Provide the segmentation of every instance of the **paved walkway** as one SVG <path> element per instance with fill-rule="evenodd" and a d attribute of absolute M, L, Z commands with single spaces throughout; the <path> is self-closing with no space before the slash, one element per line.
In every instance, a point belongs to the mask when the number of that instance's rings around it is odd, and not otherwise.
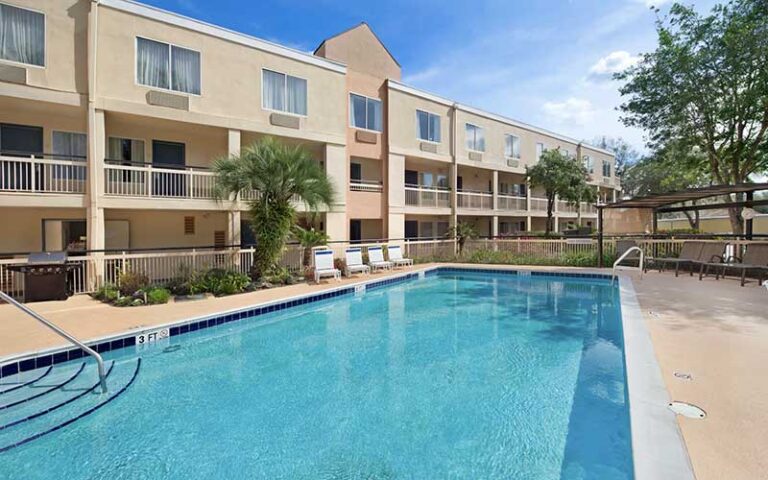
<path fill-rule="evenodd" d="M 753 284 L 741 288 L 736 280 L 697 279 L 686 276 L 675 278 L 673 274 L 648 273 L 643 280 L 633 279 L 668 390 L 672 399 L 693 403 L 705 409 L 709 415 L 703 420 L 680 418 L 680 424 L 698 480 L 765 478 L 768 467 L 768 304 L 768 291 Z M 31 305 L 35 310 L 81 338 L 92 339 L 112 334 L 269 301 L 289 296 L 305 294 L 360 281 L 356 278 L 337 283 L 330 281 L 317 285 L 302 284 L 227 297 L 133 308 L 117 308 L 97 302 L 86 296 L 75 296 L 64 302 L 44 302 Z M 0 357 L 63 345 L 60 338 L 6 305 L 0 305 Z M 537 270 L 579 270 L 553 267 L 532 267 Z M 689 381 L 675 376 L 675 372 L 691 374 Z M 384 278 L 390 274 L 380 273 L 369 278 Z"/>

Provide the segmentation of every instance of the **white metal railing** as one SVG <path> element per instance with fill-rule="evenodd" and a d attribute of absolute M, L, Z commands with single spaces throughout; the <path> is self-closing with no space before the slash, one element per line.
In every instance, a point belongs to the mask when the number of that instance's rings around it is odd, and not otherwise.
<path fill-rule="evenodd" d="M 633 246 L 628 249 L 613 263 L 612 274 L 612 284 L 615 280 L 616 276 L 616 271 L 620 266 L 621 262 L 625 260 L 631 253 L 635 252 L 639 254 L 639 264 L 638 268 L 634 267 L 625 266 L 621 268 L 628 269 L 640 269 L 640 278 L 641 280 L 643 275 L 644 269 L 644 252 L 639 246 Z"/>
<path fill-rule="evenodd" d="M 379 193 L 383 191 L 383 187 L 382 182 L 378 181 L 362 180 L 350 180 L 350 191 L 369 192 Z"/>
<path fill-rule="evenodd" d="M 143 166 L 106 164 L 104 168 L 105 179 L 105 193 L 109 195 L 137 197 L 162 198 L 216 199 L 216 175 L 212 172 L 203 170 L 162 168 L 149 165 Z"/>
<path fill-rule="evenodd" d="M 547 199 L 545 198 L 531 197 L 530 202 L 532 212 L 533 211 L 547 211 Z"/>
<path fill-rule="evenodd" d="M 87 165 L 85 161 L 73 160 L 43 159 L 32 156 L 28 157 L 0 156 L 0 191 L 24 193 L 24 192 L 47 193 L 66 193 L 81 194 L 85 193 L 87 178 Z"/>
<path fill-rule="evenodd" d="M 568 202 L 560 200 L 558 200 L 557 203 L 558 212 L 563 213 L 573 213 L 573 214 L 577 213 L 578 209 L 576 205 L 568 203 Z"/>
<path fill-rule="evenodd" d="M 591 203 L 587 202 L 582 202 L 581 205 L 581 213 L 584 214 L 595 214 L 597 213 L 597 209 L 595 205 Z"/>
<path fill-rule="evenodd" d="M 438 208 L 446 208 L 450 207 L 450 189 L 433 187 L 427 187 L 410 185 L 405 187 L 405 205 L 412 206 Z"/>
<path fill-rule="evenodd" d="M 499 194 L 497 197 L 497 205 L 499 210 L 518 210 L 523 211 L 527 210 L 527 201 L 526 197 L 506 195 Z"/>
<path fill-rule="evenodd" d="M 493 193 L 464 190 L 457 191 L 457 203 L 458 208 L 484 210 L 488 210 L 493 209 Z"/>
<path fill-rule="evenodd" d="M 25 305 L 17 301 L 7 294 L 0 290 L 0 299 L 20 310 L 39 322 L 63 338 L 67 340 L 84 351 L 95 359 L 97 363 L 101 392 L 107 394 L 106 374 L 103 360 L 100 354 L 95 351 L 66 331 L 46 319 Z"/>

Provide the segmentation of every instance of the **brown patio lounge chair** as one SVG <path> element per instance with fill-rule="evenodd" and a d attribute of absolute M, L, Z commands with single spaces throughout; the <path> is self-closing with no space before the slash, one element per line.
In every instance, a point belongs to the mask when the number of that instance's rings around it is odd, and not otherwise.
<path fill-rule="evenodd" d="M 616 258 L 619 258 L 631 248 L 638 246 L 635 240 L 620 239 L 616 241 Z M 635 263 L 639 265 L 640 256 L 639 252 L 635 252 L 624 259 L 626 261 Z"/>
<path fill-rule="evenodd" d="M 711 267 L 717 267 L 726 262 L 725 251 L 727 243 L 725 242 L 705 242 L 699 256 L 699 260 L 691 262 L 695 266 L 699 266 L 699 280 L 708 275 L 709 269 Z"/>
<path fill-rule="evenodd" d="M 673 257 L 649 258 L 650 261 L 657 263 L 659 272 L 663 272 L 664 265 L 669 264 L 675 264 L 675 276 L 678 277 L 680 266 L 683 265 L 692 265 L 693 262 L 701 260 L 701 252 L 704 246 L 704 242 L 696 241 L 685 241 L 678 257 Z M 689 275 L 693 276 L 693 270 L 691 270 Z"/>
<path fill-rule="evenodd" d="M 751 244 L 747 245 L 746 250 L 742 258 L 736 256 L 732 257 L 735 262 L 729 262 L 719 265 L 722 271 L 715 277 L 718 278 L 721 274 L 725 279 L 725 273 L 728 268 L 732 269 L 741 270 L 741 286 L 744 286 L 746 274 L 748 270 L 758 270 L 758 285 L 762 285 L 764 279 L 764 275 L 768 270 L 768 243 L 760 243 L 758 244 Z"/>

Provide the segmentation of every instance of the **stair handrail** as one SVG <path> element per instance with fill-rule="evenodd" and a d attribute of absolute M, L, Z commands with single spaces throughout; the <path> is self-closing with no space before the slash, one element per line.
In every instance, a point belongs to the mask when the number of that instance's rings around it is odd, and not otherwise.
<path fill-rule="evenodd" d="M 632 246 L 625 251 L 613 264 L 612 275 L 612 284 L 616 277 L 616 269 L 623 260 L 629 256 L 629 254 L 635 251 L 639 252 L 639 262 L 640 278 L 642 279 L 643 274 L 644 270 L 644 251 L 640 247 L 636 246 Z"/>
<path fill-rule="evenodd" d="M 0 298 L 9 304 L 19 309 L 47 327 L 56 333 L 84 351 L 95 359 L 97 363 L 101 389 L 102 393 L 107 393 L 106 375 L 105 371 L 104 362 L 102 356 L 94 350 L 63 329 L 49 321 L 25 305 L 19 302 L 4 292 L 0 290 Z"/>

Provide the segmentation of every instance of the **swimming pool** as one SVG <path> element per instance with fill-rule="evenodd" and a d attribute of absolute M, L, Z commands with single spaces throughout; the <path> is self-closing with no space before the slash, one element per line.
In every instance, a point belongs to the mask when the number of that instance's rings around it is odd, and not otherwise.
<path fill-rule="evenodd" d="M 342 478 L 629 479 L 633 472 L 619 290 L 603 278 L 521 275 L 444 269 L 433 274 L 357 294 L 348 294 L 176 336 L 145 349 L 125 348 L 105 354 L 112 369 L 109 389 L 127 388 L 105 407 L 56 431 L 0 454 L 0 478 Z M 65 420 L 81 399 L 24 424 L 0 430 L 0 447 L 47 423 Z M 86 391 L 96 378 L 85 375 L 37 399 L 56 394 L 55 405 Z M 55 386 L 74 376 L 80 367 L 77 361 L 59 365 L 38 383 Z M 5 425 L 12 409 L 27 408 L 27 413 L 14 413 L 12 420 L 33 414 L 32 402 L 0 410 L 0 422 Z M 0 396 L 0 405 L 21 394 L 19 390 Z M 24 372 L 29 380 L 45 370 Z"/>

